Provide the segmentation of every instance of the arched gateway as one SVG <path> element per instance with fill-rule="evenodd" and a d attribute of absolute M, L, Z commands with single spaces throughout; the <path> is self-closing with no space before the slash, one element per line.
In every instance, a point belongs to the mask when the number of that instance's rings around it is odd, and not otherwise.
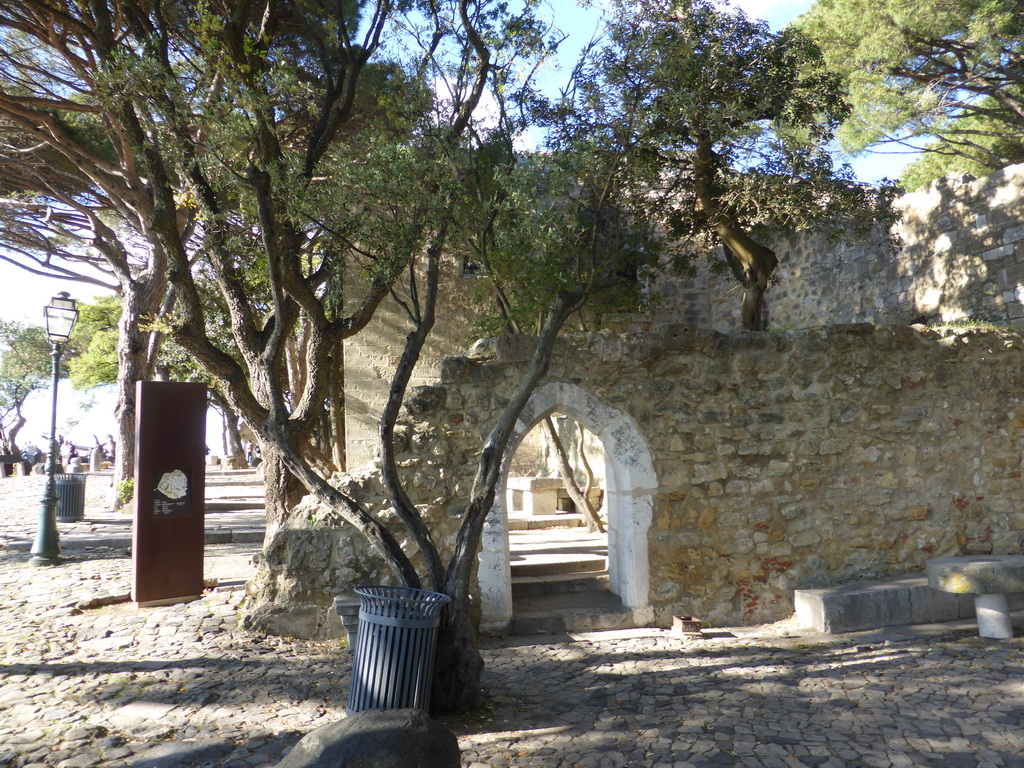
<path fill-rule="evenodd" d="M 511 574 L 505 494 L 509 465 L 521 441 L 541 419 L 555 412 L 571 417 L 599 438 L 604 447 L 608 528 L 609 577 L 611 589 L 634 614 L 634 622 L 640 626 L 654 619 L 649 597 L 648 531 L 652 520 L 653 499 L 657 483 L 650 452 L 633 419 L 626 414 L 608 406 L 580 387 L 564 383 L 548 383 L 539 388 L 529 400 L 516 426 L 503 459 L 502 472 L 493 508 L 485 524 L 479 561 L 479 581 L 481 590 L 482 628 L 486 631 L 504 631 L 512 618 Z"/>

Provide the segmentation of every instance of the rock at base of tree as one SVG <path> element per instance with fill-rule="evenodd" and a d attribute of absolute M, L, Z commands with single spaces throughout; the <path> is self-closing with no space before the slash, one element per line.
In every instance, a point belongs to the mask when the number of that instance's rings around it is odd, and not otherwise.
<path fill-rule="evenodd" d="M 425 768 L 459 768 L 461 764 L 460 752 L 455 734 L 420 710 L 399 709 L 395 710 L 369 710 L 354 714 L 340 721 L 321 727 L 305 736 L 278 764 L 276 768 Z"/>

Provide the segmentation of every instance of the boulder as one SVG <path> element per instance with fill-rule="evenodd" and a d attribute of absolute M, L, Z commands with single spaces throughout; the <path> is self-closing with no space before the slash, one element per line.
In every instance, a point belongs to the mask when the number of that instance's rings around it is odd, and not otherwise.
<path fill-rule="evenodd" d="M 425 768 L 460 768 L 461 760 L 457 739 L 452 732 L 420 710 L 400 709 L 396 710 L 366 710 L 334 723 L 323 726 L 305 736 L 278 764 L 276 768 Z"/>

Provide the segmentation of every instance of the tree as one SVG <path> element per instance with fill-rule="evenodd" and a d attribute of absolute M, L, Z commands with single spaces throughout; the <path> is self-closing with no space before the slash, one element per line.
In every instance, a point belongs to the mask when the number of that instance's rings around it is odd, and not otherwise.
<path fill-rule="evenodd" d="M 119 100 L 106 98 L 117 90 L 112 80 L 116 28 L 147 15 L 132 1 L 94 5 L 83 0 L 1 0 L 0 9 L 0 236 L 5 244 L 0 259 L 36 274 L 102 287 L 119 295 L 123 309 L 119 330 L 116 416 L 119 449 L 115 466 L 115 485 L 134 474 L 135 381 L 151 379 L 160 336 L 147 328 L 169 309 L 166 252 L 153 233 L 153 224 L 168 215 L 153 196 L 145 157 L 134 154 L 140 147 L 130 139 L 141 128 Z M 185 232 L 193 226 L 183 209 L 176 223 Z"/>
<path fill-rule="evenodd" d="M 845 230 L 867 231 L 872 222 L 892 221 L 890 188 L 876 194 L 856 183 L 848 166 L 835 167 L 826 147 L 848 111 L 839 78 L 824 71 L 819 49 L 795 28 L 772 33 L 765 23 L 750 20 L 741 12 L 726 12 L 703 0 L 645 0 L 635 3 L 616 0 L 607 43 L 584 68 L 573 98 L 600 111 L 607 141 L 629 145 L 635 162 L 655 163 L 661 170 L 661 179 L 650 194 L 668 201 L 667 226 L 673 236 L 712 249 L 722 248 L 728 265 L 744 288 L 742 323 L 749 330 L 763 330 L 763 300 L 779 258 L 764 242 L 768 233 L 817 228 L 838 234 Z"/>
<path fill-rule="evenodd" d="M 511 75 L 520 52 L 542 46 L 530 1 L 515 15 L 503 4 L 464 0 L 339 3 L 304 0 L 148 4 L 126 0 L 0 2 L 0 28 L 6 33 L 7 72 L 19 73 L 0 95 L 0 114 L 11 128 L 8 186 L 28 167 L 45 181 L 17 211 L 40 233 L 62 216 L 60 236 L 33 240 L 32 252 L 78 259 L 82 249 L 62 246 L 87 240 L 95 252 L 122 257 L 127 278 L 146 274 L 148 295 L 168 300 L 156 310 L 125 307 L 121 320 L 139 326 L 143 311 L 153 340 L 166 333 L 195 361 L 226 403 L 260 436 L 267 481 L 268 533 L 286 521 L 301 493 L 312 493 L 355 527 L 393 568 L 396 579 L 411 586 L 422 582 L 398 534 L 328 482 L 338 466 L 315 444 L 341 343 L 363 328 L 389 294 L 410 310 L 412 351 L 429 330 L 437 291 L 419 292 L 418 263 L 423 263 L 429 286 L 439 261 L 466 228 L 457 215 L 467 186 L 468 131 L 488 81 Z M 451 625 L 466 628 L 467 568 L 480 534 L 471 529 L 460 545 Z M 474 700 L 478 668 L 451 670 L 454 706 Z M 409 352 L 399 364 L 394 391 L 399 399 L 419 352 Z M 401 516 L 419 541 L 425 525 L 414 508 Z M 560 319 L 579 304 L 578 294 L 558 299 L 555 316 Z M 430 569 L 430 584 L 447 589 L 446 575 Z M 28 153 L 33 163 L 19 162 L 19 151 Z"/>
<path fill-rule="evenodd" d="M 972 136 L 971 142 L 983 148 L 976 158 L 946 146 L 947 142 L 936 140 L 926 143 L 922 155 L 906 166 L 899 176 L 900 185 L 908 190 L 917 189 L 952 172 L 966 173 L 977 178 L 988 176 L 997 168 L 992 159 L 997 157 L 1005 159 L 1004 165 L 1024 162 L 1024 135 L 1017 137 L 1005 135 L 999 126 L 991 127 L 991 122 L 981 118 L 963 118 L 957 121 L 957 132 Z"/>
<path fill-rule="evenodd" d="M 844 148 L 853 153 L 869 147 L 897 145 L 940 155 L 947 160 L 932 171 L 939 175 L 946 169 L 971 170 L 979 165 L 987 173 L 1024 158 L 1024 17 L 1019 0 L 949 0 L 939 3 L 928 0 L 819 0 L 796 24 L 820 44 L 828 67 L 844 75 L 854 112 L 839 132 Z"/>
<path fill-rule="evenodd" d="M 51 345 L 46 336 L 45 329 L 40 326 L 28 326 L 20 323 L 0 320 L 0 449 L 5 454 L 21 457 L 21 451 L 17 443 L 18 434 L 27 421 L 22 412 L 26 401 L 33 392 L 49 387 L 52 376 Z M 65 346 L 60 374 L 67 377 L 67 361 L 75 355 L 74 344 Z"/>
<path fill-rule="evenodd" d="M 451 597 L 454 608 L 440 630 L 433 700 L 441 710 L 464 710 L 478 703 L 481 661 L 476 628 L 471 619 L 470 589 L 484 522 L 493 505 L 503 458 L 513 430 L 529 398 L 548 370 L 556 337 L 575 315 L 640 307 L 644 299 L 642 271 L 656 264 L 661 251 L 641 163 L 631 163 L 625 147 L 595 147 L 574 114 L 563 112 L 564 130 L 557 150 L 520 157 L 510 150 L 515 125 L 504 125 L 475 144 L 464 168 L 468 182 L 452 202 L 456 215 L 469 223 L 464 246 L 482 270 L 482 277 L 492 288 L 502 317 L 515 327 L 536 330 L 534 353 L 481 447 L 476 472 L 453 550 L 447 560 L 407 493 L 396 459 L 394 430 L 407 389 L 437 311 L 440 250 L 426 250 L 422 286 L 407 293 L 415 299 L 408 304 L 411 330 L 391 383 L 388 401 L 379 425 L 383 480 L 394 509 L 407 527 L 425 563 L 425 581 Z"/>

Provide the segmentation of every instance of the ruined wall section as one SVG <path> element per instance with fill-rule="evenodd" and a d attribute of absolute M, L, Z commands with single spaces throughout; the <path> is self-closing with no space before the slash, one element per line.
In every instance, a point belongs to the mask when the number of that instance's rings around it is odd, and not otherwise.
<path fill-rule="evenodd" d="M 972 318 L 1024 330 L 1024 178 L 1024 166 L 1018 164 L 979 181 L 967 176 L 949 176 L 897 201 L 905 216 L 894 232 L 902 247 L 894 253 L 889 233 L 878 231 L 866 241 L 835 242 L 807 232 L 772 243 L 780 257 L 776 283 L 766 295 L 770 329 L 791 330 L 841 323 L 940 323 Z M 363 466 L 374 458 L 376 425 L 386 397 L 388 383 L 409 327 L 398 305 L 389 299 L 369 328 L 346 343 L 346 422 L 350 467 Z M 626 318 L 611 323 L 614 330 L 659 329 L 682 323 L 698 330 L 737 331 L 742 291 L 732 278 L 711 274 L 706 259 L 697 259 L 695 276 L 687 280 L 660 276 L 652 282 L 653 309 L 649 318 Z M 469 301 L 477 279 L 461 277 L 457 264 L 447 263 L 443 272 L 441 312 L 417 373 L 417 385 L 436 381 L 442 356 L 462 354 L 476 316 Z"/>
<path fill-rule="evenodd" d="M 864 325 L 779 334 L 707 335 L 670 328 L 659 334 L 595 337 L 567 342 L 552 365 L 550 379 L 573 382 L 634 418 L 647 441 L 659 481 L 650 542 L 652 601 L 662 622 L 675 612 L 699 615 L 720 623 L 768 621 L 790 615 L 792 590 L 904 573 L 922 568 L 928 557 L 971 551 L 1020 552 L 1024 513 L 1021 509 L 1021 457 L 1024 450 L 1024 343 L 1017 334 Z M 483 398 L 487 387 L 459 374 L 464 364 L 446 366 L 445 387 L 465 398 Z"/>
<path fill-rule="evenodd" d="M 405 339 L 412 329 L 407 313 L 394 297 L 388 297 L 365 329 L 345 344 L 345 414 L 347 458 L 349 467 L 354 468 L 370 464 L 375 459 L 377 426 L 386 401 L 392 376 L 404 348 Z M 445 259 L 442 265 L 437 316 L 434 329 L 423 351 L 412 385 L 422 385 L 436 381 L 444 356 L 460 354 L 467 348 L 467 340 L 477 316 L 471 301 L 477 282 L 474 276 L 463 276 L 460 262 L 455 259 Z M 408 304 L 408 298 L 398 288 L 399 297 Z"/>
<path fill-rule="evenodd" d="M 792 591 L 920 571 L 929 557 L 975 552 L 1020 553 L 1024 524 L 1022 460 L 1024 453 L 1024 338 L 1013 332 L 848 325 L 779 334 L 706 334 L 680 327 L 617 336 L 605 333 L 567 339 L 558 348 L 547 379 L 577 386 L 634 419 L 653 459 L 658 485 L 648 543 L 652 608 L 663 625 L 675 614 L 697 615 L 718 625 L 778 620 L 792 613 Z M 491 361 L 449 357 L 442 365 L 441 382 L 412 394 L 400 433 L 400 462 L 409 478 L 412 494 L 448 541 L 461 520 L 480 446 L 521 373 L 523 356 L 516 344 L 497 345 Z M 301 575 L 280 568 L 279 583 L 301 583 Z M 331 586 L 337 594 L 353 586 L 336 579 Z"/>

